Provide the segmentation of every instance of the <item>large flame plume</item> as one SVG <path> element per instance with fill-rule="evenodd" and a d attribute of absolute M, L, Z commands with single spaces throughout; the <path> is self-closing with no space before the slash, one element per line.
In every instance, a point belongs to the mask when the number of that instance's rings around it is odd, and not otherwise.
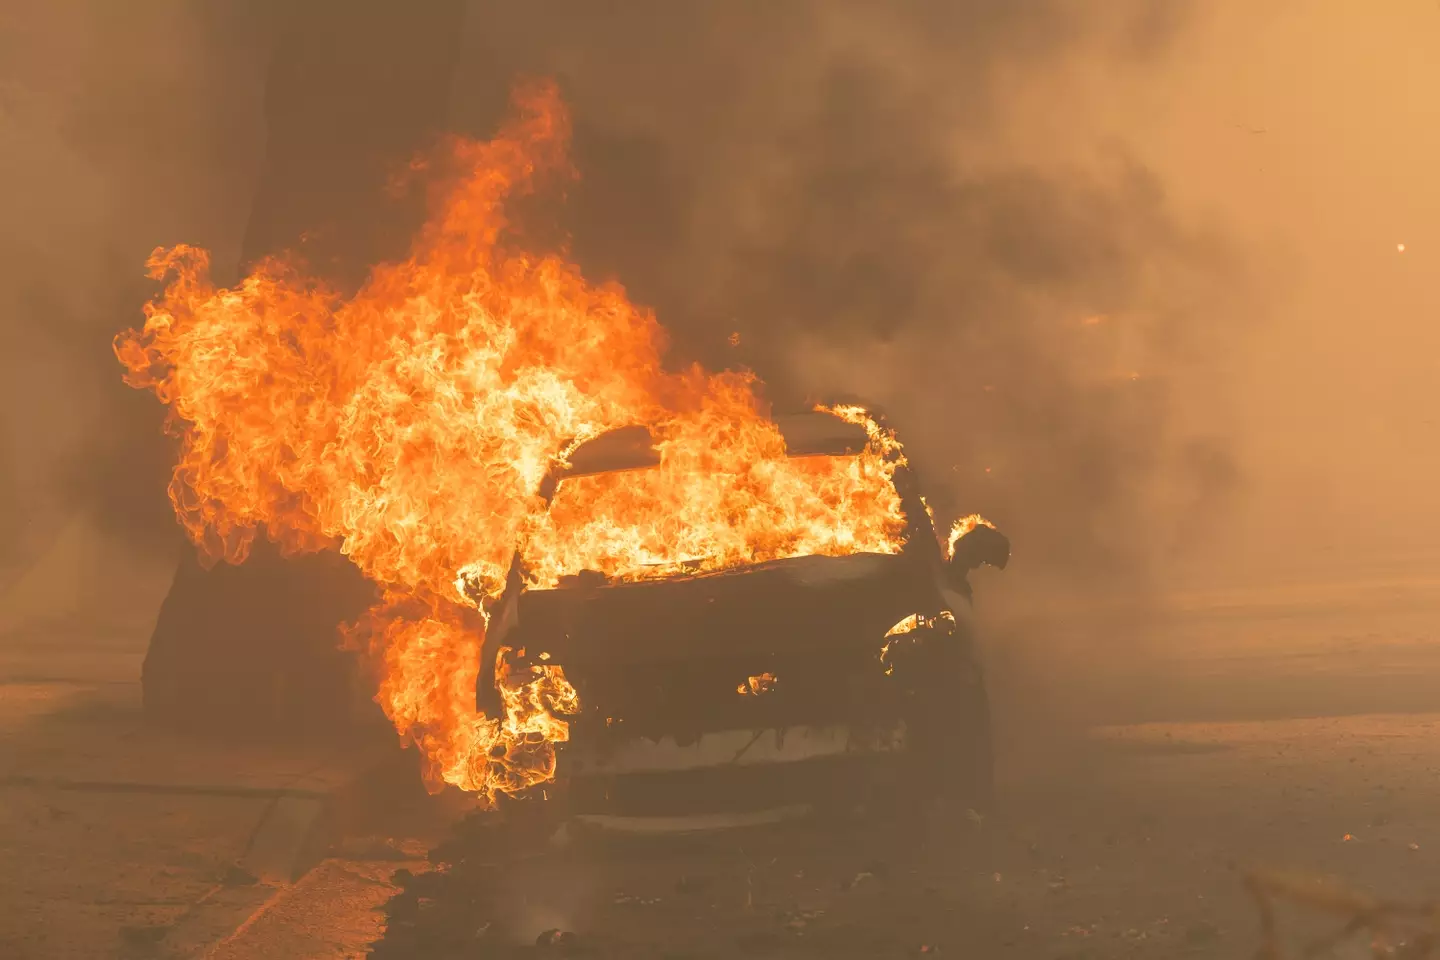
<path fill-rule="evenodd" d="M 890 478 L 900 457 L 891 437 L 872 427 L 870 447 L 859 457 L 786 459 L 783 437 L 767 416 L 750 374 L 664 370 L 662 332 L 652 314 L 630 303 L 619 285 L 590 285 L 563 255 L 534 253 L 519 246 L 504 203 L 568 177 L 569 117 L 553 85 L 541 83 L 516 92 L 514 118 L 491 142 L 451 139 L 411 171 L 432 185 L 432 212 L 404 261 L 376 266 L 356 294 L 344 297 L 285 256 L 266 260 L 232 289 L 211 283 L 207 252 L 184 245 L 156 251 L 148 262 L 152 278 L 167 281 L 162 294 L 146 306 L 144 327 L 117 336 L 115 349 L 132 387 L 152 389 L 165 405 L 181 449 L 169 492 L 178 518 L 207 561 L 241 562 L 262 532 L 290 553 L 338 549 L 382 588 L 383 599 L 345 635 L 377 665 L 379 701 L 401 734 L 422 749 L 431 785 L 451 784 L 486 795 L 523 790 L 550 777 L 577 698 L 559 666 L 498 669 L 503 717 L 477 714 L 474 694 L 488 606 L 503 592 L 518 548 L 525 584 L 543 588 L 584 569 L 622 580 L 720 569 L 797 555 L 898 551 L 905 520 Z M 660 456 L 655 469 L 565 480 L 547 506 L 541 482 L 579 440 L 632 423 L 652 426 Z"/>

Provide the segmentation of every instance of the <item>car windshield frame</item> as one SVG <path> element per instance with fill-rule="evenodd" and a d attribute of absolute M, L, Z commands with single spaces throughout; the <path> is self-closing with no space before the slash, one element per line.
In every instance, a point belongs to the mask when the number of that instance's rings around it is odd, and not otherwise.
<path fill-rule="evenodd" d="M 541 490 L 547 513 L 562 483 L 567 479 L 642 471 L 659 467 L 660 459 L 651 428 L 643 424 L 635 424 L 607 431 L 577 445 L 548 475 Z M 786 459 L 835 458 L 860 457 L 871 446 L 871 438 L 866 427 L 823 409 L 773 417 L 772 421 L 786 442 Z M 907 533 L 901 546 L 894 554 L 865 552 L 835 556 L 902 556 L 911 552 L 917 531 L 928 530 L 930 540 L 935 538 L 933 523 L 922 501 L 906 505 L 908 485 L 897 482 L 909 471 L 902 464 L 889 482 L 900 497 L 906 518 Z M 523 586 L 524 592 L 570 589 L 586 582 L 582 575 L 573 575 L 554 587 Z M 516 550 L 516 562 L 523 565 L 522 544 Z M 679 578 L 703 575 L 698 571 L 692 574 L 676 573 Z M 653 581 L 643 580 L 634 582 L 662 582 L 669 577 L 658 577 Z M 921 515 L 917 518 L 913 509 L 918 503 Z M 793 559 L 829 554 L 807 554 Z"/>
<path fill-rule="evenodd" d="M 645 424 L 634 424 L 609 430 L 577 445 L 564 459 L 547 483 L 547 492 L 551 497 L 558 484 L 568 478 L 640 470 L 657 466 L 660 462 L 653 430 Z M 860 456 L 870 443 L 865 427 L 824 411 L 775 416 L 772 420 L 785 442 L 787 458 Z"/>

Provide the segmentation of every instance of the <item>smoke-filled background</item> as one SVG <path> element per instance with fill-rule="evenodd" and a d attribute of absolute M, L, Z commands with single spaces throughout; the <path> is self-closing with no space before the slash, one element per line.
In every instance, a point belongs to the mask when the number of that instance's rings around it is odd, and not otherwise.
<path fill-rule="evenodd" d="M 451 129 L 485 137 L 501 117 L 510 81 L 521 73 L 557 76 L 574 111 L 579 174 L 562 224 L 587 275 L 620 280 L 671 331 L 673 359 L 756 368 L 778 407 L 849 394 L 880 405 L 903 435 L 940 516 L 982 511 L 1013 535 L 1016 563 L 981 585 L 981 603 L 1033 650 L 1064 639 L 1128 649 L 1144 638 L 1143 612 L 1183 589 L 1267 578 L 1331 576 L 1356 564 L 1427 558 L 1440 516 L 1433 510 L 1435 293 L 1423 280 L 1437 243 L 1437 62 L 1432 53 L 1440 12 L 1432 2 L 1036 2 L 669 2 L 513 4 L 471 2 L 448 106 Z M 0 37 L 0 202 L 7 226 L 0 248 L 4 399 L 0 458 L 0 630 L 50 643 L 60 622 L 99 623 L 142 644 L 180 548 L 162 491 L 169 465 L 157 403 L 122 386 L 108 343 L 150 293 L 142 263 L 153 246 L 187 241 L 214 249 L 219 278 L 234 270 L 265 153 L 265 71 L 288 8 L 245 3 L 66 1 L 9 8 Z"/>
<path fill-rule="evenodd" d="M 561 77 L 578 114 L 575 253 L 595 273 L 616 276 L 657 309 L 683 356 L 754 366 L 782 406 L 849 392 L 883 407 L 903 433 L 941 514 L 980 510 L 1013 533 L 1027 568 L 1091 586 L 1146 576 L 1153 553 L 1171 551 L 1204 532 L 1186 517 L 1220 508 L 1235 473 L 1222 411 L 1202 425 L 1182 425 L 1174 408 L 1192 365 L 1243 325 L 1246 305 L 1230 293 L 1246 279 L 1213 225 L 1187 222 L 1171 208 L 1164 181 L 1121 139 L 1076 123 L 1029 147 L 1010 142 L 1063 106 L 1073 71 L 1097 66 L 1142 83 L 1173 46 L 1185 21 L 1176 5 L 933 3 L 630 5 L 624 17 L 599 7 L 560 22 L 506 5 L 471 20 L 472 48 L 455 91 L 457 117 L 487 116 L 489 76 L 536 70 Z"/>
<path fill-rule="evenodd" d="M 260 108 L 267 26 L 242 4 L 62 2 L 40 5 L 6 3 L 0 29 L 0 184 L 0 321 L 5 347 L 0 362 L 0 630 L 20 656 L 20 671 L 70 643 L 73 635 L 102 629 L 124 647 L 143 646 L 169 582 L 179 544 L 164 492 L 170 453 L 152 402 L 117 383 L 110 338 L 132 322 L 152 287 L 139 267 L 152 247 L 185 236 L 215 250 L 221 277 L 231 277 L 264 145 Z"/>

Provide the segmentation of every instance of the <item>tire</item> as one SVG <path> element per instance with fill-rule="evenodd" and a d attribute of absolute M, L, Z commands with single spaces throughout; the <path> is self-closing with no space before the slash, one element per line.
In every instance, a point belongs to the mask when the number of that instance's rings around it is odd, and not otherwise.
<path fill-rule="evenodd" d="M 900 784 L 886 791 L 885 801 L 879 805 L 880 824 L 890 841 L 910 850 L 937 846 L 949 849 L 952 841 L 973 835 L 994 808 L 994 758 L 989 700 L 979 666 L 962 646 L 957 645 L 925 674 L 925 684 L 914 691 L 915 708 L 906 724 L 910 731 L 905 768 Z"/>

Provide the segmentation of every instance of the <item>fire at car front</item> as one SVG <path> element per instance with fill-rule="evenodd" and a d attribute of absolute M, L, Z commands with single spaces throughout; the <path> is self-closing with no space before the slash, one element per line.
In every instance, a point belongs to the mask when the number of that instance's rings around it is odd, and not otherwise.
<path fill-rule="evenodd" d="M 965 806 L 983 808 L 989 789 L 989 730 L 984 685 L 972 645 L 961 569 L 956 579 L 907 471 L 893 481 L 905 509 L 906 534 L 896 551 L 801 555 L 716 570 L 668 570 L 664 575 L 627 580 L 585 570 L 543 588 L 519 585 L 506 599 L 486 641 L 509 676 L 559 667 L 579 697 L 546 796 L 555 811 L 596 826 L 635 832 L 679 831 L 749 825 L 820 812 L 843 814 L 869 807 L 898 791 L 944 795 Z M 863 433 L 804 444 L 792 420 L 788 441 L 796 455 L 852 457 L 870 441 Z M 634 469 L 600 469 L 600 474 L 635 483 L 643 476 Z M 808 426 L 834 425 L 834 417 L 821 413 Z M 623 454 L 602 467 L 635 463 Z M 481 678 L 481 707 L 488 688 Z"/>

